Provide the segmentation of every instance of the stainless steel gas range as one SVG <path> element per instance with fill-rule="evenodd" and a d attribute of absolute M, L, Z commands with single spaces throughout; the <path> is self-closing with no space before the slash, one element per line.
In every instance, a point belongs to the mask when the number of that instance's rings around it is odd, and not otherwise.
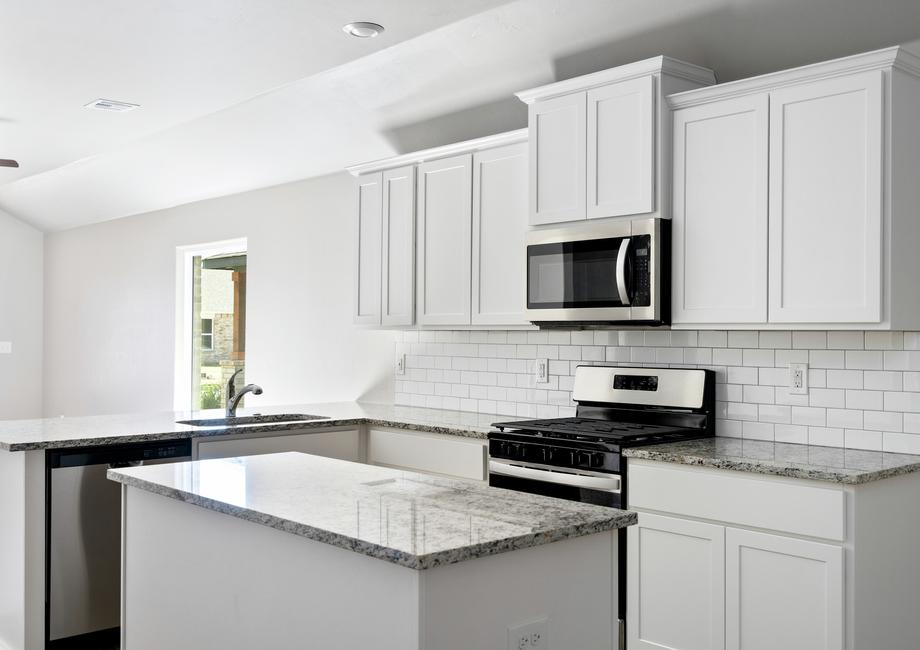
<path fill-rule="evenodd" d="M 489 433 L 489 482 L 492 486 L 612 507 L 628 508 L 628 466 L 621 453 L 624 448 L 713 436 L 715 423 L 715 374 L 712 370 L 599 366 L 580 366 L 576 370 L 573 398 L 577 402 L 576 417 L 493 423 L 496 430 Z M 619 556 L 619 610 L 621 646 L 625 637 L 626 591 L 626 529 L 620 531 Z"/>

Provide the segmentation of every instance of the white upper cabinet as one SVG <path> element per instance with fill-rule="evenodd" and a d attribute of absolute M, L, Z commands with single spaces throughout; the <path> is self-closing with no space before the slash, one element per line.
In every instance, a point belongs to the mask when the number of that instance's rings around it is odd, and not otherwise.
<path fill-rule="evenodd" d="M 355 323 L 360 324 L 376 325 L 381 323 L 381 259 L 382 237 L 382 173 L 373 173 L 359 177 L 357 184 L 357 251 L 357 269 L 355 279 Z"/>
<path fill-rule="evenodd" d="M 638 214 L 669 217 L 670 165 L 670 114 L 663 95 L 714 84 L 714 76 L 710 70 L 665 57 L 658 57 L 521 92 L 516 95 L 529 106 L 530 175 L 530 225 L 537 225 Z"/>
<path fill-rule="evenodd" d="M 529 123 L 531 130 L 530 189 L 531 214 L 530 223 L 534 225 L 581 220 L 586 219 L 586 93 L 582 92 L 530 104 L 529 110 Z"/>
<path fill-rule="evenodd" d="M 881 322 L 882 221 L 882 176 L 883 71 L 872 71 L 778 89 L 770 93 L 770 284 L 769 321 L 781 323 L 819 322 L 874 323 Z"/>
<path fill-rule="evenodd" d="M 765 93 L 748 97 L 687 108 L 674 112 L 673 249 L 672 323 L 764 323 L 767 317 L 767 184 L 768 98 Z"/>
<path fill-rule="evenodd" d="M 593 89 L 587 93 L 587 217 L 592 218 L 649 213 L 654 210 L 655 161 L 654 76 L 646 76 Z"/>
<path fill-rule="evenodd" d="M 522 142 L 475 153 L 473 157 L 472 254 L 472 325 L 519 325 L 527 322 L 525 315 L 525 238 L 527 227 L 527 144 Z"/>
<path fill-rule="evenodd" d="M 419 164 L 418 201 L 418 321 L 420 325 L 469 324 L 471 319 L 471 240 L 472 158 L 470 153 Z"/>
<path fill-rule="evenodd" d="M 382 256 L 381 321 L 382 325 L 412 325 L 414 321 L 415 287 L 415 167 L 411 165 L 384 171 L 382 175 L 383 197 L 382 239 L 383 243 Z"/>
<path fill-rule="evenodd" d="M 528 227 L 527 129 L 523 129 L 416 152 L 347 168 L 357 179 L 357 260 L 355 290 L 357 324 L 382 327 L 438 327 L 529 326 L 525 316 L 525 237 Z"/>
<path fill-rule="evenodd" d="M 920 302 L 916 297 L 916 278 L 920 276 L 920 222 L 915 216 L 920 194 L 915 172 L 920 162 L 920 58 L 896 47 L 668 97 L 674 112 L 673 270 L 672 319 L 676 326 L 755 327 L 759 326 L 907 330 L 920 328 Z"/>

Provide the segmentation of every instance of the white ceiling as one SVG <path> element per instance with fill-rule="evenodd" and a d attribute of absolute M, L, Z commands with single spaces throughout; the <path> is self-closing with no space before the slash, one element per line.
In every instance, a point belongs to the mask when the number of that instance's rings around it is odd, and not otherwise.
<path fill-rule="evenodd" d="M 655 0 L 371 0 L 115 0 L 0 0 L 0 158 L 18 158 L 20 170 L 0 169 L 0 207 L 44 229 L 58 230 L 333 172 L 345 165 L 526 125 L 526 109 L 511 96 L 514 91 L 663 53 L 713 68 L 721 82 L 920 38 L 920 2 L 913 0 Z M 362 19 L 379 21 L 388 28 L 381 37 L 363 41 L 345 36 L 340 29 L 345 22 Z M 142 108 L 122 115 L 88 110 L 81 105 L 99 97 L 142 104 Z"/>

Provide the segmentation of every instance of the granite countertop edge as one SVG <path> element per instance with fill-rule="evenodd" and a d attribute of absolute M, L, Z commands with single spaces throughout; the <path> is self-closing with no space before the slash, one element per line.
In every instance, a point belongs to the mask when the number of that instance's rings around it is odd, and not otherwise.
<path fill-rule="evenodd" d="M 231 426 L 197 427 L 190 425 L 171 431 L 140 432 L 136 434 L 95 436 L 91 433 L 64 440 L 25 442 L 14 442 L 0 441 L 0 451 L 19 452 L 148 442 L 229 436 L 243 434 L 312 430 L 348 426 L 381 426 L 485 440 L 489 434 L 481 427 L 460 424 L 426 423 L 413 418 L 355 416 L 351 417 L 332 417 L 321 419 Z M 509 418 L 496 414 L 495 419 Z"/>
<path fill-rule="evenodd" d="M 672 448 L 683 443 L 666 443 L 659 445 L 627 449 L 623 451 L 623 455 L 629 458 L 689 466 L 705 467 L 739 472 L 809 480 L 847 485 L 859 485 L 920 471 L 920 456 L 916 456 L 916 462 L 909 462 L 893 467 L 874 469 L 853 469 L 847 470 L 816 466 L 812 467 L 799 466 L 794 463 L 784 463 L 773 460 L 752 458 L 746 459 L 727 457 L 720 458 Z M 817 446 L 792 443 L 784 443 L 804 448 L 813 448 Z M 823 449 L 839 452 L 848 451 L 841 448 L 827 447 Z M 880 454 L 884 452 L 869 452 Z"/>
<path fill-rule="evenodd" d="M 535 532 L 486 543 L 479 543 L 426 554 L 413 554 L 330 531 L 222 501 L 201 496 L 182 490 L 121 473 L 116 469 L 109 469 L 107 473 L 107 478 L 118 483 L 274 529 L 385 561 L 414 570 L 426 570 L 474 559 L 542 545 L 577 537 L 616 530 L 637 524 L 638 516 L 634 511 L 611 509 L 611 516 L 606 520 L 562 525 L 552 530 Z"/>

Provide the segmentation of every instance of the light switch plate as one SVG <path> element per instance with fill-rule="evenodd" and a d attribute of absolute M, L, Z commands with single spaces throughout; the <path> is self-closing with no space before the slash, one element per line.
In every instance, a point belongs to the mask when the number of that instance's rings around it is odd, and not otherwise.
<path fill-rule="evenodd" d="M 548 359 L 536 359 L 534 365 L 534 381 L 538 384 L 544 384 L 549 383 L 549 370 Z"/>
<path fill-rule="evenodd" d="M 12 354 L 12 342 L 8 341 L 0 341 L 0 354 Z"/>

